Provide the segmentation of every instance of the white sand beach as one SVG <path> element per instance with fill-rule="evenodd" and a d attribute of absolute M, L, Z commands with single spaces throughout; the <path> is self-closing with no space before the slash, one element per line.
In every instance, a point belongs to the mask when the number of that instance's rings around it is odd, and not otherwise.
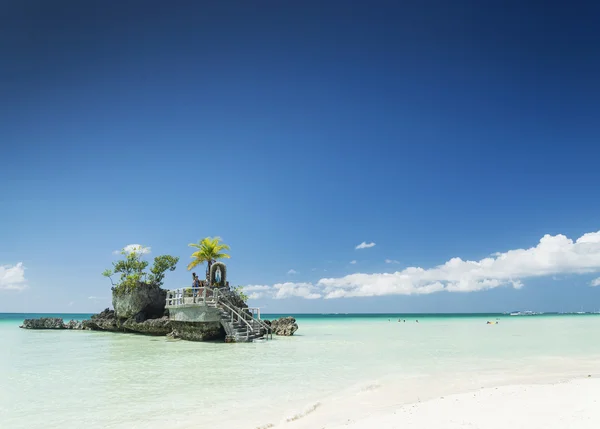
<path fill-rule="evenodd" d="M 319 421 L 317 412 L 313 421 L 306 420 L 298 425 L 290 424 L 295 428 L 344 429 L 483 429 L 562 429 L 566 428 L 589 429 L 600 427 L 600 409 L 597 404 L 600 399 L 600 378 L 585 378 L 550 384 L 532 384 L 514 385 L 480 389 L 472 392 L 439 397 L 431 400 L 399 406 L 394 409 L 380 410 L 362 409 L 363 413 L 371 415 L 357 419 L 351 418 L 342 423 L 330 424 L 326 421 Z"/>

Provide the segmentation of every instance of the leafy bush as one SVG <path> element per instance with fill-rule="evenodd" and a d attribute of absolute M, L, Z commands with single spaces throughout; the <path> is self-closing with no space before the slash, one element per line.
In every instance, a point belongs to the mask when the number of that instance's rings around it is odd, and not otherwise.
<path fill-rule="evenodd" d="M 105 270 L 102 275 L 110 279 L 114 291 L 119 295 L 130 292 L 141 285 L 145 284 L 150 285 L 162 286 L 166 271 L 174 271 L 179 258 L 168 255 L 162 255 L 154 258 L 154 263 L 150 269 L 150 274 L 145 271 L 149 264 L 149 262 L 142 259 L 142 252 L 134 250 L 130 251 L 123 250 L 119 253 L 124 256 L 124 259 L 113 262 L 113 268 Z M 120 274 L 118 283 L 113 282 L 112 276 Z"/>
<path fill-rule="evenodd" d="M 247 302 L 249 298 L 243 291 L 243 286 L 237 286 L 232 289 L 232 292 L 238 295 L 244 303 L 248 303 Z"/>
<path fill-rule="evenodd" d="M 179 258 L 168 255 L 162 255 L 154 258 L 154 264 L 150 269 L 151 273 L 148 277 L 148 282 L 162 286 L 166 271 L 174 271 L 178 262 Z"/>

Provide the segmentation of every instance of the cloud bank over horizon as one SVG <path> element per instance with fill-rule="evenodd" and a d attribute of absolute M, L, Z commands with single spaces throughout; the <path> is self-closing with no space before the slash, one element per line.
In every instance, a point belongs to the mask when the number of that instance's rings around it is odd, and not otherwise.
<path fill-rule="evenodd" d="M 580 274 L 600 272 L 600 231 L 584 234 L 575 241 L 561 234 L 553 235 L 545 234 L 535 247 L 499 252 L 478 261 L 466 261 L 458 257 L 452 258 L 443 264 L 427 269 L 419 267 L 410 267 L 391 273 L 357 273 L 335 278 L 322 278 L 315 283 L 306 282 L 298 283 L 289 282 L 276 284 L 272 286 L 254 286 L 251 297 L 255 299 L 265 297 L 280 299 L 295 297 L 310 299 L 322 298 L 327 299 L 350 297 L 367 297 L 391 295 L 410 295 L 429 294 L 439 292 L 475 292 L 503 286 L 511 286 L 517 289 L 523 287 L 523 279 L 564 274 Z M 600 278 L 592 280 L 591 286 L 600 286 Z"/>
<path fill-rule="evenodd" d="M 21 261 L 15 265 L 0 265 L 0 290 L 22 290 L 27 288 L 27 282 L 25 278 L 25 268 Z"/>

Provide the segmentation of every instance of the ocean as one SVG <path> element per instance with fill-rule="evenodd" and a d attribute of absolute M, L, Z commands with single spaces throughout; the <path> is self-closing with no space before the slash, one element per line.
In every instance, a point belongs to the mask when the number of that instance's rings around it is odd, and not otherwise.
<path fill-rule="evenodd" d="M 543 315 L 514 317 L 498 314 L 441 315 L 408 314 L 400 315 L 295 315 L 300 328 L 293 337 L 276 337 L 272 340 L 245 344 L 199 343 L 169 340 L 165 338 L 85 331 L 32 331 L 17 328 L 24 318 L 43 316 L 38 314 L 0 314 L 0 429 L 98 429 L 211 428 L 254 429 L 262 427 L 296 427 L 312 413 L 330 413 L 333 419 L 345 415 L 359 415 L 368 405 L 382 407 L 488 386 L 528 381 L 560 380 L 600 373 L 600 315 Z M 90 315 L 57 314 L 52 316 L 82 320 Z M 263 315 L 270 319 L 280 315 Z M 487 321 L 499 322 L 488 326 Z"/>

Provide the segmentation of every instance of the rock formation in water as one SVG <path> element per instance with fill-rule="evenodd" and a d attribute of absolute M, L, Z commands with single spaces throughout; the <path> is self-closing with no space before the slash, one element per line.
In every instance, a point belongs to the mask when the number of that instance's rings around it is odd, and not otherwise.
<path fill-rule="evenodd" d="M 62 329 L 85 330 L 138 333 L 143 334 L 164 336 L 173 331 L 170 320 L 165 314 L 166 292 L 157 286 L 141 284 L 138 288 L 125 292 L 118 292 L 113 289 L 113 303 L 115 310 L 106 309 L 100 313 L 93 315 L 90 319 L 79 322 L 73 320 L 65 324 L 62 318 L 26 319 L 21 327 L 25 329 Z"/>
<path fill-rule="evenodd" d="M 65 329 L 78 330 L 82 330 L 84 329 L 82 320 L 80 321 L 72 320 L 65 324 L 64 323 Z"/>
<path fill-rule="evenodd" d="M 40 318 L 38 319 L 25 319 L 23 323 L 20 327 L 24 329 L 66 329 L 62 318 Z"/>
<path fill-rule="evenodd" d="M 117 290 L 113 290 L 112 302 L 116 315 L 119 319 L 129 319 L 137 316 L 140 314 L 146 319 L 151 319 L 163 317 L 165 312 L 166 298 L 166 291 L 161 288 L 157 285 L 144 283 L 139 283 L 137 287 L 126 292 L 120 292 Z"/>
<path fill-rule="evenodd" d="M 169 338 L 186 340 L 191 341 L 204 341 L 217 340 L 225 338 L 225 330 L 219 322 L 183 322 L 171 321 L 172 332 L 168 334 Z"/>
<path fill-rule="evenodd" d="M 106 309 L 102 312 L 92 316 L 90 320 L 83 321 L 83 325 L 85 329 L 102 331 L 117 332 L 122 332 L 137 333 L 149 335 L 156 335 L 161 336 L 166 335 L 172 331 L 171 321 L 165 316 L 159 318 L 145 319 L 143 313 L 138 313 L 135 317 L 127 318 L 118 318 L 114 310 Z"/>
<path fill-rule="evenodd" d="M 93 315 L 90 319 L 80 322 L 72 320 L 65 324 L 62 318 L 51 318 L 29 319 L 25 320 L 20 328 L 29 329 L 62 329 L 119 332 L 171 337 L 194 341 L 216 340 L 225 338 L 225 331 L 220 321 L 192 321 L 170 320 L 165 305 L 166 292 L 160 288 L 141 283 L 139 288 L 126 292 L 113 290 L 113 303 L 115 310 L 106 309 L 100 313 Z M 271 325 L 274 335 L 291 336 L 299 329 L 294 317 L 284 317 L 267 323 Z M 239 308 L 246 309 L 247 305 L 238 293 L 227 288 L 221 288 L 220 296 L 227 299 L 227 301 Z"/>
<path fill-rule="evenodd" d="M 291 336 L 298 330 L 298 326 L 295 318 L 287 316 L 289 317 L 284 317 L 270 321 L 264 321 L 271 326 L 273 334 L 281 336 Z"/>
<path fill-rule="evenodd" d="M 28 329 L 61 329 L 80 330 L 84 329 L 82 322 L 77 321 L 73 320 L 65 324 L 63 318 L 40 318 L 38 319 L 25 319 L 23 323 L 19 328 Z"/>
<path fill-rule="evenodd" d="M 135 289 L 124 292 L 113 290 L 113 306 L 115 310 L 106 309 L 100 313 L 92 316 L 91 319 L 83 322 L 84 329 L 116 332 L 125 332 L 165 336 L 173 330 L 165 311 L 166 299 L 166 291 L 155 285 L 140 283 Z"/>

